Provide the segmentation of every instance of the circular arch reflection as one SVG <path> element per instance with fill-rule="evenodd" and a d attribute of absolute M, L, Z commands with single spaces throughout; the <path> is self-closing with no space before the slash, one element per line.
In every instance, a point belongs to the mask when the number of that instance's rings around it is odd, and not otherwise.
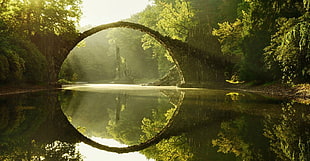
<path fill-rule="evenodd" d="M 133 145 L 130 145 L 126 147 L 115 147 L 103 144 L 93 140 L 82 132 L 78 130 L 79 126 L 74 125 L 70 117 L 66 115 L 64 110 L 62 109 L 68 120 L 68 121 L 71 125 L 71 126 L 75 128 L 76 133 L 80 139 L 79 140 L 95 148 L 111 152 L 120 153 L 125 153 L 143 150 L 144 149 L 150 146 L 158 143 L 163 139 L 167 138 L 171 135 L 168 134 L 170 128 L 173 124 L 174 123 L 174 119 L 179 113 L 180 106 L 182 105 L 185 93 L 182 91 L 178 91 L 174 89 L 175 91 L 170 92 L 173 90 L 166 90 L 162 88 L 160 88 L 160 92 L 167 97 L 168 97 L 170 103 L 174 106 L 174 110 L 173 113 L 162 129 L 155 135 L 151 138 L 141 143 Z M 175 90 L 177 92 L 177 96 L 176 96 Z M 148 88 L 150 87 L 146 87 L 144 88 Z"/>

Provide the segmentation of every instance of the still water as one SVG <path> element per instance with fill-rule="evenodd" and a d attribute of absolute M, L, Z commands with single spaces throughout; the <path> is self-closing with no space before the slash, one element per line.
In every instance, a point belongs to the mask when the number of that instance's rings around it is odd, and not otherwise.
<path fill-rule="evenodd" d="M 0 160 L 37 160 L 74 161 L 78 160 L 93 161 L 117 161 L 121 160 L 148 161 L 158 160 L 163 161 L 221 161 L 244 160 L 265 161 L 280 160 L 310 160 L 310 106 L 300 104 L 287 100 L 277 99 L 251 93 L 237 91 L 193 88 L 189 89 L 172 87 L 154 87 L 134 85 L 104 85 L 86 84 L 77 86 L 68 86 L 61 90 L 46 91 L 13 95 L 0 96 Z"/>

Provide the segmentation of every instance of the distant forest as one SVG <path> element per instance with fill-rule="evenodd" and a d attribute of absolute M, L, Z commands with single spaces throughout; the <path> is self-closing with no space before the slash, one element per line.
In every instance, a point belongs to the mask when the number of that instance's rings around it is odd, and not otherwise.
<path fill-rule="evenodd" d="M 182 0 L 153 0 L 153 5 L 148 6 L 145 10 L 132 16 L 128 21 L 141 24 L 158 31 L 162 34 L 187 43 L 199 49 L 232 61 L 235 66 L 224 74 L 227 80 L 235 82 L 244 81 L 258 83 L 277 81 L 290 84 L 310 82 L 310 64 L 309 39 L 310 17 L 309 12 L 310 0 L 304 0 Z M 81 13 L 81 0 L 66 0 L 62 1 L 48 0 L 24 1 L 2 0 L 0 4 L 0 84 L 13 83 L 39 83 L 47 80 L 47 66 L 48 58 L 44 56 L 44 48 L 39 40 L 55 37 L 60 41 L 69 39 L 74 35 L 78 34 L 77 26 Z M 173 65 L 172 60 L 166 50 L 157 42 L 146 34 L 127 29 L 111 29 L 86 39 L 75 48 L 63 65 L 59 77 L 72 81 L 98 81 L 115 79 L 117 58 L 116 54 L 118 49 L 120 57 L 119 62 L 124 74 L 136 81 L 157 79 L 164 75 Z"/>

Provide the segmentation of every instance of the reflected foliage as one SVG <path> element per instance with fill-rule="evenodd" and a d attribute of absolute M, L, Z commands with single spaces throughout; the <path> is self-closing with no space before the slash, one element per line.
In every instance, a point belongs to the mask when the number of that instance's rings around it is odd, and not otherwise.
<path fill-rule="evenodd" d="M 192 156 L 193 158 L 193 154 L 190 150 L 190 147 L 187 140 L 186 136 L 184 134 L 182 135 L 176 136 L 172 136 L 166 139 L 164 139 L 160 142 L 159 143 L 144 150 L 142 152 L 146 157 L 154 159 L 160 161 L 170 160 L 175 161 L 175 160 L 186 161 L 191 160 Z M 166 127 L 166 125 L 170 119 L 175 119 L 172 116 L 176 109 L 172 108 L 166 111 L 160 110 L 162 111 L 155 111 L 153 110 L 151 118 L 145 118 L 142 120 L 143 126 L 142 124 L 141 128 L 144 134 L 140 136 L 143 143 L 144 142 L 152 138 L 162 130 L 165 125 Z"/>
<path fill-rule="evenodd" d="M 15 141 L 4 144 L 0 144 L 1 149 L 2 149 L 0 153 L 0 159 L 4 161 L 28 160 L 34 160 L 38 161 L 42 160 L 51 161 L 82 161 L 82 159 L 81 155 L 76 149 L 75 145 L 73 144 L 68 143 L 64 142 L 56 141 L 52 143 L 48 144 L 37 143 L 35 140 L 15 140 Z"/>
<path fill-rule="evenodd" d="M 228 122 L 222 122 L 221 125 L 221 130 L 218 134 L 218 139 L 216 139 L 212 140 L 212 145 L 218 147 L 218 152 L 227 153 L 231 153 L 235 154 L 235 156 L 241 160 L 247 161 L 256 160 L 263 160 L 262 155 L 254 149 L 253 145 L 251 143 L 247 142 L 246 137 L 248 126 L 245 119 L 241 117 L 235 120 Z"/>
<path fill-rule="evenodd" d="M 43 131 L 49 131 L 50 126 L 46 126 L 52 117 L 53 113 L 55 113 L 53 97 L 50 98 L 48 94 L 44 92 L 36 93 L 4 96 L 0 97 L 0 160 L 8 161 L 25 160 L 54 160 L 73 161 L 82 160 L 80 154 L 75 148 L 75 144 L 66 142 L 58 141 L 49 138 L 46 140 L 46 133 Z M 48 137 L 53 137 L 50 133 Z M 46 141 L 51 139 L 53 141 Z"/>
<path fill-rule="evenodd" d="M 310 159 L 310 118 L 309 109 L 297 108 L 296 107 L 293 102 L 292 102 L 282 104 L 282 113 L 280 119 L 274 119 L 268 118 L 266 122 L 266 126 L 264 130 L 264 135 L 270 139 L 270 147 L 272 151 L 274 151 L 277 156 L 277 160 L 303 161 L 306 161 Z"/>
<path fill-rule="evenodd" d="M 175 161 L 190 161 L 194 154 L 190 151 L 190 147 L 188 143 L 187 138 L 183 135 L 179 135 L 181 136 L 173 136 L 168 139 L 163 140 L 159 143 L 142 151 L 141 153 L 145 155 L 146 157 L 154 159 L 160 161 L 164 161 L 168 160 Z"/>
<path fill-rule="evenodd" d="M 8 97 L 0 98 L 0 126 L 1 134 L 0 132 L 1 140 L 14 140 L 22 135 L 27 136 L 33 135 L 35 130 L 37 130 L 40 125 L 45 119 L 47 115 L 48 111 L 41 109 L 46 106 L 46 102 L 42 100 L 46 95 L 35 94 L 31 96 L 27 95 L 19 95 Z M 37 97 L 35 99 L 32 97 Z"/>
<path fill-rule="evenodd" d="M 159 108 L 161 109 L 152 110 L 152 117 L 150 118 L 143 117 L 142 124 L 141 128 L 143 133 L 143 135 L 141 135 L 141 142 L 148 141 L 146 140 L 150 139 L 160 132 L 167 124 L 172 117 L 172 116 L 176 109 L 174 108 L 168 109 L 170 110 L 164 111 L 167 109 L 163 108 Z"/>
<path fill-rule="evenodd" d="M 122 118 L 119 120 L 115 120 L 115 112 L 112 112 L 111 118 L 107 127 L 106 127 L 109 134 L 115 139 L 119 141 L 128 145 L 133 145 L 138 144 L 152 138 L 154 136 L 164 128 L 167 123 L 168 119 L 164 116 L 160 116 L 157 112 L 162 111 L 166 112 L 169 107 L 169 103 L 167 99 L 163 97 L 159 97 L 158 99 L 154 100 L 153 105 L 147 105 L 148 110 L 138 112 L 135 110 L 130 110 L 130 103 L 128 107 L 124 106 L 121 110 L 121 114 L 120 114 Z M 159 119 L 163 119 L 164 122 L 150 120 L 147 116 L 150 116 L 150 114 L 153 116 L 159 116 L 153 118 Z M 168 115 L 172 115 L 174 111 L 171 109 Z M 143 101 L 139 105 L 147 103 Z M 135 104 L 132 99 L 130 102 Z M 148 137 L 144 137 L 144 135 L 147 136 Z"/>

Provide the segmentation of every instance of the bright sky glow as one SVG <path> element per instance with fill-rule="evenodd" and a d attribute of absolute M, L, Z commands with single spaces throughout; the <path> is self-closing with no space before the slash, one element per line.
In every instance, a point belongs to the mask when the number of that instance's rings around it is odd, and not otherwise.
<path fill-rule="evenodd" d="M 128 18 L 129 18 L 134 14 L 139 12 L 143 10 L 149 4 L 150 4 L 149 0 L 83 0 L 83 4 L 82 9 L 83 14 L 80 23 L 81 27 L 88 25 L 90 25 L 94 26 L 118 21 Z"/>
<path fill-rule="evenodd" d="M 83 160 L 86 161 L 132 161 L 154 161 L 153 159 L 149 160 L 143 155 L 138 152 L 127 153 L 121 154 L 114 153 L 101 150 L 94 148 L 88 145 L 83 143 L 79 143 L 77 147 L 80 152 L 82 156 L 84 156 Z M 127 146 L 122 144 L 121 144 L 114 140 L 110 139 L 105 139 L 96 137 L 92 137 L 91 139 L 100 143 L 105 143 L 105 145 L 109 144 L 108 145 L 116 147 L 120 147 Z"/>

